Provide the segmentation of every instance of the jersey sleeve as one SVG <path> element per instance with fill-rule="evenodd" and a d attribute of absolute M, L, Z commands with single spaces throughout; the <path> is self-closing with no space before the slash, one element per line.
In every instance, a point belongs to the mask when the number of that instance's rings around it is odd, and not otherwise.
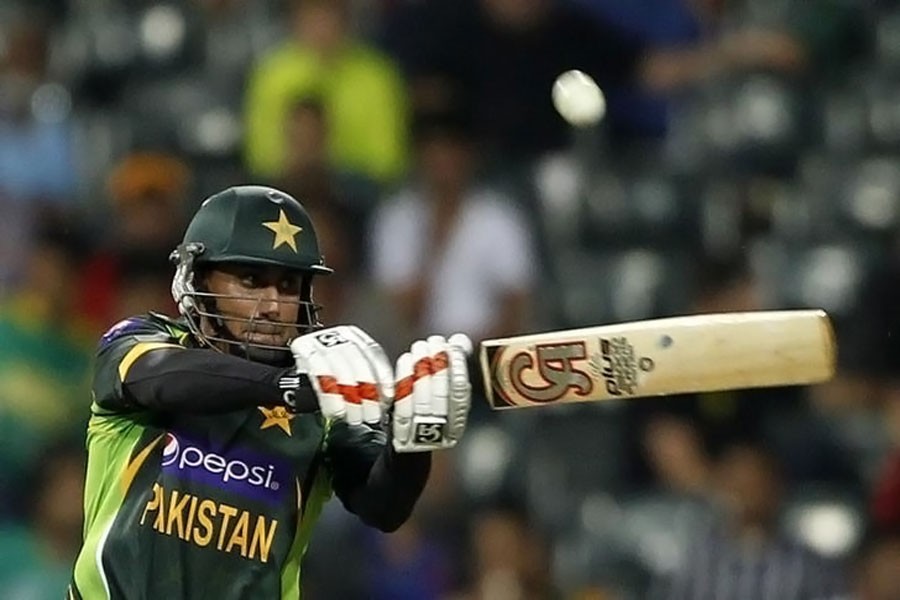
<path fill-rule="evenodd" d="M 104 414 L 135 411 L 141 408 L 124 392 L 124 382 L 128 373 L 138 358 L 153 351 L 166 348 L 183 348 L 188 333 L 144 317 L 131 317 L 118 323 L 102 336 L 97 351 L 92 388 L 93 396 L 92 412 L 96 414 Z"/>
<path fill-rule="evenodd" d="M 217 414 L 260 406 L 281 406 L 290 404 L 296 412 L 314 412 L 319 409 L 314 392 L 306 376 L 297 374 L 292 368 L 273 366 L 248 360 L 212 349 L 193 347 L 188 332 L 164 320 L 152 318 L 135 318 L 123 321 L 101 339 L 95 368 L 93 410 L 95 414 L 149 411 L 159 414 Z"/>

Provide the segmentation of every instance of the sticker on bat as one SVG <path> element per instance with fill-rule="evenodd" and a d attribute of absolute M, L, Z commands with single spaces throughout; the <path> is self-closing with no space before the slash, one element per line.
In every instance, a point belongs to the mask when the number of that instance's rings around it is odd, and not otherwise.
<path fill-rule="evenodd" d="M 575 367 L 573 363 L 588 358 L 584 341 L 573 342 L 542 345 L 536 345 L 533 352 L 518 352 L 509 363 L 510 382 L 518 393 L 527 400 L 540 403 L 554 402 L 563 396 L 572 388 L 578 396 L 588 396 L 593 390 L 592 378 L 584 371 Z"/>
<path fill-rule="evenodd" d="M 614 396 L 633 395 L 637 393 L 639 371 L 649 372 L 655 367 L 653 360 L 648 357 L 637 358 L 633 345 L 624 337 L 614 337 L 612 338 L 600 338 L 600 354 L 592 357 L 592 366 L 604 380 L 606 389 L 609 394 Z"/>

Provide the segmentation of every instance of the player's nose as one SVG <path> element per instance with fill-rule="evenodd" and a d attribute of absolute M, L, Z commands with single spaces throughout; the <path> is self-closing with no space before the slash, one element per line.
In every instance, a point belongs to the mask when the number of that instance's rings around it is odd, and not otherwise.
<path fill-rule="evenodd" d="M 258 297 L 257 312 L 259 316 L 271 317 L 277 315 L 279 311 L 280 297 L 278 289 L 273 285 L 261 289 Z"/>

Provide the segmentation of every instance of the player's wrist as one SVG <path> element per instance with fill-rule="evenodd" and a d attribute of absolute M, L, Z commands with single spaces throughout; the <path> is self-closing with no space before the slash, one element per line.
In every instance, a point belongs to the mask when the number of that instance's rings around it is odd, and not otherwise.
<path fill-rule="evenodd" d="M 280 393 L 281 403 L 290 413 L 304 413 L 315 412 L 319 409 L 318 402 L 311 384 L 306 374 L 300 373 L 294 368 L 288 368 L 280 371 L 275 380 L 275 385 Z"/>

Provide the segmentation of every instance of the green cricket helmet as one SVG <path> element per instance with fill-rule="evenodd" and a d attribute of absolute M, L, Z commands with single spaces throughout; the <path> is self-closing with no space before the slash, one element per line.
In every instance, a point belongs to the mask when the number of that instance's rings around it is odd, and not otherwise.
<path fill-rule="evenodd" d="M 172 285 L 172 294 L 181 314 L 185 317 L 192 332 L 200 342 L 214 348 L 227 348 L 230 353 L 266 363 L 282 363 L 289 359 L 287 348 L 237 339 L 226 326 L 226 322 L 241 322 L 249 334 L 260 324 L 255 316 L 244 318 L 223 315 L 217 308 L 218 299 L 259 300 L 250 296 L 226 296 L 210 292 L 197 274 L 220 265 L 231 264 L 280 267 L 296 272 L 301 278 L 301 290 L 297 323 L 276 325 L 291 329 L 291 334 L 299 335 L 320 327 L 317 314 L 320 307 L 312 301 L 312 276 L 333 272 L 324 263 L 313 224 L 301 203 L 288 194 L 269 186 L 234 186 L 211 196 L 204 201 L 188 225 L 183 241 L 172 253 L 170 259 L 177 265 Z M 276 324 L 266 322 L 265 327 L 270 328 Z M 205 319 L 209 326 L 201 327 Z"/>

